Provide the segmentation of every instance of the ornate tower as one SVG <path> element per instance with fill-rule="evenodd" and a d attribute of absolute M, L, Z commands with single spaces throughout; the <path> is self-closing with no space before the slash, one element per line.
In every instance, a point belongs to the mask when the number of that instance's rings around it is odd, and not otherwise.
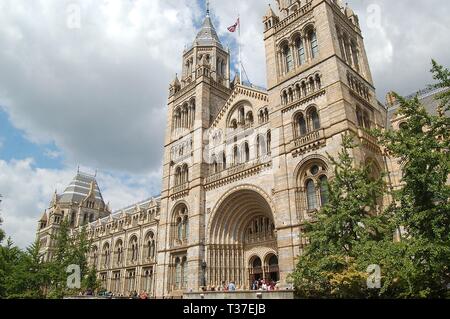
<path fill-rule="evenodd" d="M 279 249 L 281 274 L 285 277 L 295 266 L 295 260 L 305 242 L 301 234 L 302 225 L 327 201 L 326 180 L 333 174 L 326 154 L 336 155 L 340 149 L 341 137 L 344 132 L 352 132 L 361 145 L 353 153 L 357 162 L 371 162 L 379 170 L 384 169 L 383 160 L 376 139 L 369 135 L 365 129 L 373 127 L 384 127 L 386 122 L 386 110 L 377 100 L 358 18 L 349 6 L 342 6 L 341 0 L 277 0 L 279 16 L 270 7 L 263 21 L 265 30 L 264 35 L 266 54 L 270 123 L 273 134 L 272 155 L 276 168 L 274 194 L 282 227 L 278 229 L 278 238 L 285 238 Z"/>
<path fill-rule="evenodd" d="M 202 27 L 192 44 L 184 51 L 181 78 L 176 77 L 170 86 L 169 93 L 167 125 L 163 166 L 163 177 L 161 205 L 161 213 L 159 245 L 165 249 L 158 253 L 158 274 L 165 279 L 158 282 L 158 295 L 179 294 L 188 287 L 198 287 L 202 285 L 203 274 L 205 227 L 205 198 L 204 183 L 208 173 L 209 163 L 204 157 L 204 137 L 211 123 L 230 95 L 230 58 L 228 50 L 225 50 L 212 23 L 208 6 Z"/>
<path fill-rule="evenodd" d="M 49 207 L 43 214 L 38 224 L 37 237 L 41 244 L 42 251 L 45 252 L 45 260 L 51 260 L 53 256 L 54 238 L 58 231 L 61 223 L 65 220 L 68 221 L 71 229 L 76 229 L 89 223 L 108 216 L 111 214 L 107 205 L 105 205 L 99 186 L 94 176 L 79 172 L 61 195 L 55 191 Z"/>

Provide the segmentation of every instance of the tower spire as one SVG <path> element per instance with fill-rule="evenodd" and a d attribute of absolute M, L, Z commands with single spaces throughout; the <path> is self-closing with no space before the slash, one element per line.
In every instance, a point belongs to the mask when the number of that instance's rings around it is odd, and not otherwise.
<path fill-rule="evenodd" d="M 206 0 L 206 16 L 210 17 L 208 16 L 210 16 L 210 1 L 208 0 Z"/>

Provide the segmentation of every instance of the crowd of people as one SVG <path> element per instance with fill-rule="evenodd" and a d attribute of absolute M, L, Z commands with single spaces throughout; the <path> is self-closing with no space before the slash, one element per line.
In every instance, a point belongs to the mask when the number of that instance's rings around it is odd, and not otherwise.
<path fill-rule="evenodd" d="M 276 281 L 263 279 L 258 279 L 253 282 L 250 287 L 250 290 L 269 291 L 273 291 L 278 290 L 277 283 Z M 240 290 L 240 287 L 236 286 L 235 282 L 228 282 L 223 281 L 221 285 L 217 286 L 210 286 L 202 288 L 203 291 L 213 292 L 216 291 L 222 292 L 224 291 L 228 291 L 232 292 L 238 290 Z"/>
<path fill-rule="evenodd" d="M 251 290 L 270 291 L 273 291 L 278 290 L 277 283 L 272 280 L 259 279 L 254 281 L 251 287 Z"/>
<path fill-rule="evenodd" d="M 84 296 L 88 297 L 92 296 L 112 298 L 116 298 L 143 299 L 150 299 L 150 295 L 145 291 L 141 291 L 139 294 L 137 291 L 133 291 L 127 295 L 121 294 L 116 294 L 110 291 L 101 291 L 97 293 L 90 289 L 85 290 L 87 291 L 81 292 L 80 291 L 79 297 Z"/>

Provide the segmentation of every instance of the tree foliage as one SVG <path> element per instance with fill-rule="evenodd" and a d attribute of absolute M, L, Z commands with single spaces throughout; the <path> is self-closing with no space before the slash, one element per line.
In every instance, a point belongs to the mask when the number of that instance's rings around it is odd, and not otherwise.
<path fill-rule="evenodd" d="M 87 258 L 90 246 L 86 230 L 82 229 L 78 232 L 72 233 L 67 221 L 63 221 L 60 226 L 59 230 L 53 238 L 55 240 L 54 257 L 51 261 L 45 262 L 42 257 L 41 248 L 38 241 L 24 251 L 14 246 L 13 242 L 10 239 L 5 246 L 0 246 L 0 298 L 36 299 L 45 298 L 62 298 L 67 295 L 77 295 L 83 289 L 89 288 L 93 290 L 98 289 L 98 283 L 95 270 L 88 267 Z M 76 265 L 80 266 L 82 287 L 79 289 L 69 289 L 67 286 L 67 279 L 69 274 L 66 272 L 69 265 Z"/>
<path fill-rule="evenodd" d="M 329 203 L 317 212 L 313 222 L 306 224 L 304 234 L 309 242 L 299 260 L 296 270 L 292 276 L 298 293 L 301 297 L 330 298 L 350 297 L 357 298 L 367 296 L 366 282 L 368 275 L 365 271 L 368 265 L 375 263 L 371 260 L 362 261 L 357 257 L 364 253 L 368 256 L 374 244 L 385 239 L 390 230 L 385 216 L 378 213 L 378 202 L 383 193 L 384 185 L 381 179 L 371 178 L 371 166 L 356 166 L 351 155 L 352 151 L 356 146 L 351 135 L 343 135 L 342 149 L 336 159 L 330 156 L 330 160 L 334 167 L 334 176 L 329 183 Z"/>
<path fill-rule="evenodd" d="M 433 61 L 432 72 L 437 83 L 432 87 L 443 89 L 436 97 L 438 104 L 436 111 L 430 114 L 417 97 L 409 100 L 396 95 L 400 105 L 397 116 L 405 119 L 400 130 L 373 131 L 390 157 L 398 159 L 402 167 L 402 186 L 390 192 L 380 186 L 381 181 L 369 181 L 366 168 L 355 168 L 349 151 L 352 147 L 344 137 L 343 148 L 337 160 L 331 159 L 335 169 L 335 179 L 329 182 L 330 203 L 318 213 L 315 222 L 306 225 L 304 235 L 311 241 L 300 257 L 293 278 L 299 295 L 303 297 L 354 298 L 380 297 L 391 298 L 438 298 L 449 297 L 450 273 L 450 193 L 449 180 L 450 172 L 449 143 L 450 71 Z M 373 264 L 381 266 L 381 289 L 368 289 L 365 281 L 367 277 L 366 266 Z M 371 194 L 382 195 L 382 190 L 392 201 L 383 212 L 377 215 L 367 214 L 372 211 L 375 203 Z M 394 234 L 400 235 L 394 241 Z"/>

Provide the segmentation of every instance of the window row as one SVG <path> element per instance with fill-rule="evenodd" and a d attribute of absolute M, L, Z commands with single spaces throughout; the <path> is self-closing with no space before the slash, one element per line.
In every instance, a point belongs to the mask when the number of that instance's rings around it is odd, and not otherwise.
<path fill-rule="evenodd" d="M 188 244 L 189 232 L 189 216 L 187 207 L 183 204 L 179 204 L 175 209 L 172 217 L 171 230 L 171 240 L 172 246 L 182 246 Z"/>
<path fill-rule="evenodd" d="M 103 273 L 100 275 L 100 279 L 103 289 L 112 291 L 116 295 L 123 293 L 122 288 L 122 280 L 120 271 L 116 271 L 112 273 L 111 281 L 111 285 L 108 290 L 107 283 L 107 273 Z M 151 295 L 152 295 L 154 275 L 153 277 L 153 269 L 149 268 L 143 268 L 140 283 L 140 291 L 144 291 Z M 124 281 L 124 285 L 125 295 L 128 295 L 136 290 L 137 290 L 137 282 L 136 269 L 126 270 Z"/>
<path fill-rule="evenodd" d="M 238 110 L 237 114 L 237 118 L 233 118 L 230 123 L 230 128 L 234 129 L 235 130 L 240 126 L 252 125 L 254 122 L 253 112 L 251 111 L 246 112 L 244 106 L 241 106 Z"/>
<path fill-rule="evenodd" d="M 176 290 L 181 290 L 187 288 L 188 266 L 187 258 L 188 257 L 184 256 L 182 257 L 176 257 L 174 261 L 174 266 L 173 264 L 172 268 L 174 271 L 173 277 L 174 277 L 173 285 L 173 289 Z"/>
<path fill-rule="evenodd" d="M 369 112 L 364 108 L 359 107 L 361 106 L 357 106 L 356 109 L 357 124 L 360 128 L 364 128 L 365 129 L 370 130 L 372 126 L 371 125 L 370 117 Z"/>
<path fill-rule="evenodd" d="M 358 45 L 356 40 L 350 39 L 349 35 L 338 26 L 336 26 L 340 50 L 342 58 L 346 61 L 346 63 L 352 67 L 358 72 L 360 71 L 359 56 L 360 55 Z"/>
<path fill-rule="evenodd" d="M 126 257 L 124 251 L 124 246 L 122 240 L 118 240 L 115 245 L 113 253 L 111 250 L 109 243 L 104 244 L 101 252 L 98 251 L 98 247 L 94 246 L 91 250 L 90 261 L 94 267 L 98 267 L 98 263 L 100 260 L 100 267 L 105 270 L 111 266 L 111 261 L 114 262 L 114 266 L 122 266 L 127 256 L 127 263 L 138 263 L 140 251 L 137 237 L 134 236 L 130 239 Z M 153 232 L 149 232 L 145 238 L 143 249 L 143 260 L 145 261 L 154 260 L 156 256 L 156 239 Z M 112 254 L 114 255 L 112 260 L 111 255 Z"/>
<path fill-rule="evenodd" d="M 282 105 L 287 105 L 295 101 L 302 99 L 315 92 L 320 90 L 322 88 L 322 84 L 321 75 L 317 74 L 306 79 L 302 80 L 296 83 L 292 86 L 281 91 L 281 99 Z"/>
<path fill-rule="evenodd" d="M 232 150 L 232 155 L 230 159 L 230 165 L 227 165 L 227 157 L 225 152 L 223 152 L 217 156 L 212 154 L 211 158 L 211 166 L 210 170 L 211 174 L 218 173 L 230 167 L 231 167 L 251 161 L 250 146 L 249 141 L 245 141 L 241 146 L 235 145 Z M 263 134 L 258 135 L 255 142 L 256 142 L 255 148 L 256 150 L 256 158 L 271 154 L 271 144 L 272 140 L 271 131 L 268 131 L 265 135 Z"/>
<path fill-rule="evenodd" d="M 328 176 L 327 166 L 320 160 L 315 160 L 305 165 L 305 167 L 300 172 L 297 177 L 297 184 L 298 188 L 297 193 L 297 205 L 303 216 L 308 216 L 309 213 L 320 209 L 328 203 L 329 199 Z"/>
<path fill-rule="evenodd" d="M 311 107 L 305 112 L 299 112 L 294 115 L 293 128 L 294 134 L 294 138 L 299 138 L 304 136 L 312 132 L 319 130 L 321 126 L 319 114 L 316 107 Z"/>
<path fill-rule="evenodd" d="M 184 185 L 182 184 L 188 183 L 189 179 L 189 169 L 187 164 L 182 165 L 184 166 L 178 166 L 175 170 L 175 178 L 174 182 L 175 186 Z"/>
<path fill-rule="evenodd" d="M 261 124 L 267 123 L 269 120 L 269 112 L 267 107 L 265 107 L 260 110 L 258 114 L 258 123 Z"/>
<path fill-rule="evenodd" d="M 278 54 L 278 64 L 281 75 L 288 73 L 298 67 L 302 66 L 307 62 L 318 57 L 319 49 L 318 41 L 316 31 L 310 27 L 303 36 L 300 33 L 296 33 L 289 41 L 287 40 L 280 43 Z"/>
<path fill-rule="evenodd" d="M 368 101 L 370 101 L 370 97 L 369 88 L 360 80 L 355 76 L 354 76 L 348 72 L 347 75 L 347 80 L 350 87 L 353 90 L 360 96 Z"/>
<path fill-rule="evenodd" d="M 173 121 L 172 126 L 173 130 L 177 130 L 182 128 L 186 129 L 190 129 L 194 126 L 195 116 L 196 105 L 195 104 L 195 100 L 192 100 L 188 103 L 186 103 L 176 108 L 173 113 Z"/>

